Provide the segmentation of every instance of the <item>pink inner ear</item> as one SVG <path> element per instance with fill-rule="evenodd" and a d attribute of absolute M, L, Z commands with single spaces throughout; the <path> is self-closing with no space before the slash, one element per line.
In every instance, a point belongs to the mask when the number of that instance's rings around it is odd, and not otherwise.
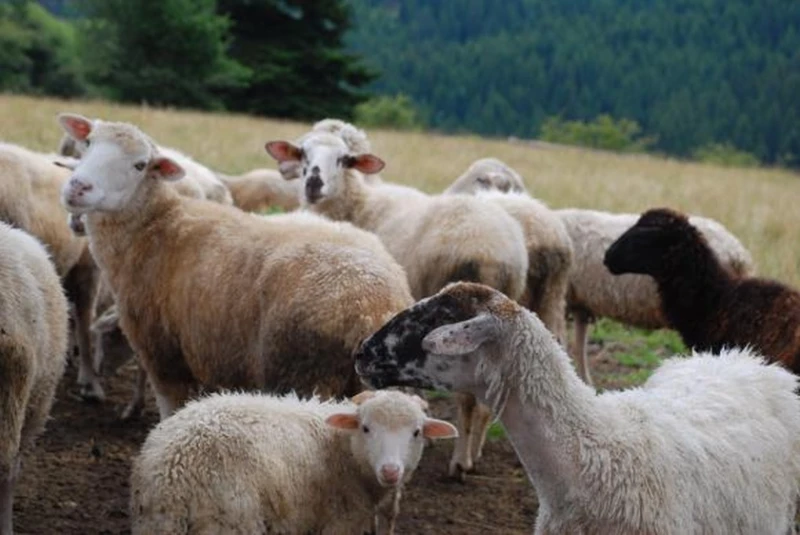
<path fill-rule="evenodd" d="M 385 166 L 385 162 L 376 156 L 369 154 L 361 154 L 363 155 L 356 156 L 353 168 L 365 174 L 374 174 L 380 172 Z"/>
<path fill-rule="evenodd" d="M 300 161 L 301 157 L 300 149 L 285 141 L 274 141 L 266 143 L 265 147 L 266 151 L 278 162 L 281 163 L 293 161 Z"/>
<path fill-rule="evenodd" d="M 325 421 L 327 425 L 335 428 L 347 430 L 357 429 L 359 425 L 357 414 L 337 413 L 338 414 L 333 414 L 327 417 Z"/>
<path fill-rule="evenodd" d="M 453 425 L 445 421 L 427 418 L 423 426 L 423 435 L 428 438 L 454 438 L 458 436 L 458 431 Z"/>
<path fill-rule="evenodd" d="M 64 118 L 64 122 L 70 132 L 70 135 L 76 139 L 82 141 L 87 138 L 91 131 L 91 123 L 83 118 L 68 116 Z"/>
<path fill-rule="evenodd" d="M 181 175 L 183 172 L 182 168 L 175 162 L 170 159 L 166 158 L 162 158 L 155 161 L 152 169 L 156 170 L 166 178 L 172 177 L 176 175 Z"/>

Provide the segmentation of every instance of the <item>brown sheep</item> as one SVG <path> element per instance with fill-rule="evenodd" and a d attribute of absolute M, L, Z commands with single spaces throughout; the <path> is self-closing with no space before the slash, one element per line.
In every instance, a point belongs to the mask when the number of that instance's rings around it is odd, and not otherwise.
<path fill-rule="evenodd" d="M 604 263 L 613 274 L 635 273 L 652 276 L 657 284 L 663 313 L 670 325 L 678 331 L 687 346 L 696 350 L 719 352 L 724 348 L 750 346 L 770 359 L 779 361 L 796 374 L 800 372 L 800 292 L 776 281 L 753 277 L 737 276 L 723 266 L 703 235 L 684 214 L 664 207 L 644 212 L 636 224 L 619 237 L 606 251 Z"/>
<path fill-rule="evenodd" d="M 121 327 L 143 364 L 155 393 L 162 420 L 182 405 L 196 387 L 262 389 L 278 393 L 294 390 L 301 395 L 343 396 L 361 389 L 353 369 L 352 352 L 359 342 L 412 301 L 404 273 L 375 236 L 347 224 L 337 224 L 306 212 L 261 218 L 232 207 L 181 197 L 164 183 L 183 177 L 183 169 L 173 160 L 160 154 L 156 144 L 132 124 L 88 120 L 78 115 L 62 114 L 58 120 L 69 135 L 92 143 L 62 193 L 62 201 L 72 213 L 84 214 L 92 251 L 117 301 Z"/>

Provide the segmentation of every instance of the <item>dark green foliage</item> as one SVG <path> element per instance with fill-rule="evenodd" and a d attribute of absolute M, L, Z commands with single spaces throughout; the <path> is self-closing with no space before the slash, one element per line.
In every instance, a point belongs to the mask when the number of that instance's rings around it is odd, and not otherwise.
<path fill-rule="evenodd" d="M 98 85 L 111 87 L 113 95 L 125 101 L 204 108 L 221 108 L 223 103 L 219 96 L 222 91 L 246 85 L 250 72 L 227 56 L 229 22 L 226 18 L 216 14 L 216 0 L 83 0 L 81 4 L 94 20 L 88 24 L 87 48 L 91 48 L 93 57 L 92 81 Z"/>
<path fill-rule="evenodd" d="M 467 130 L 490 135 L 537 136 L 546 117 L 590 121 L 602 114 L 636 121 L 646 135 L 656 138 L 655 149 L 686 156 L 696 148 L 712 143 L 728 143 L 765 161 L 800 165 L 800 3 L 796 0 L 767 0 L 758 3 L 741 0 L 453 0 L 348 0 L 357 14 L 355 31 L 348 37 L 349 45 L 384 73 L 373 89 L 385 94 L 405 93 L 422 108 L 433 127 L 449 130 Z"/>
<path fill-rule="evenodd" d="M 12 2 L 0 3 L 0 90 L 40 94 L 47 94 L 65 97 L 81 94 L 85 88 L 79 66 L 74 28 L 69 24 L 54 17 L 35 2 Z"/>
<path fill-rule="evenodd" d="M 640 137 L 641 129 L 637 122 L 626 119 L 615 120 L 608 115 L 600 115 L 592 122 L 574 121 L 565 121 L 555 116 L 544 120 L 539 137 L 545 141 L 564 144 L 575 145 L 614 151 L 627 152 L 643 152 L 654 143 L 652 139 Z"/>
<path fill-rule="evenodd" d="M 232 24 L 232 57 L 252 70 L 253 76 L 248 86 L 230 93 L 225 97 L 230 109 L 273 116 L 314 120 L 327 117 L 351 118 L 354 106 L 367 97 L 360 89 L 375 78 L 375 74 L 361 65 L 359 58 L 343 50 L 343 36 L 350 26 L 350 9 L 340 0 L 219 0 L 218 11 L 228 16 Z"/>
<path fill-rule="evenodd" d="M 374 97 L 356 106 L 354 116 L 355 123 L 363 127 L 381 127 L 399 130 L 414 130 L 422 128 L 424 123 L 413 103 L 408 96 L 401 94 L 394 96 L 383 95 Z"/>

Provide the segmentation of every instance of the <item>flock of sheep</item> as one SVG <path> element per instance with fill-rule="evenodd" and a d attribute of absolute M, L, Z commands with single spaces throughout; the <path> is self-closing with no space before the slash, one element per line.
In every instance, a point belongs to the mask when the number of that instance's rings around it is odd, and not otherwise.
<path fill-rule="evenodd" d="M 141 368 L 124 419 L 141 412 L 148 383 L 153 390 L 161 419 L 132 463 L 130 510 L 133 534 L 394 533 L 402 492 L 430 439 L 456 439 L 449 474 L 463 479 L 480 459 L 489 422 L 499 417 L 538 495 L 537 533 L 601 534 L 792 533 L 800 484 L 800 410 L 795 373 L 800 372 L 800 293 L 777 282 L 756 278 L 748 250 L 717 221 L 653 208 L 641 216 L 575 209 L 553 210 L 529 194 L 521 175 L 494 157 L 477 160 L 441 194 L 432 195 L 382 179 L 383 164 L 363 131 L 336 119 L 323 119 L 297 140 L 266 143 L 279 170 L 258 169 L 237 177 L 216 173 L 174 149 L 160 146 L 134 125 L 63 114 L 57 119 L 65 133 L 58 154 L 43 154 L 0 142 L 0 535 L 11 535 L 13 490 L 20 471 L 20 454 L 43 430 L 67 357 L 76 345 L 82 397 L 103 401 L 103 378 L 134 357 Z M 600 316 L 647 328 L 673 327 L 697 354 L 667 360 L 640 389 L 596 394 L 585 354 L 588 324 Z M 425 399 L 394 386 L 453 390 L 459 409 L 456 425 L 427 416 Z M 575 340 L 568 353 L 566 318 L 574 319 Z M 266 216 L 253 213 L 277 205 L 288 213 Z"/>

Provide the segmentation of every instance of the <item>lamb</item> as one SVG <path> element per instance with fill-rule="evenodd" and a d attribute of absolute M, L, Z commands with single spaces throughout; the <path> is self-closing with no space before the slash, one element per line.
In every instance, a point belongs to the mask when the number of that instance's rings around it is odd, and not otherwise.
<path fill-rule="evenodd" d="M 644 212 L 637 222 L 608 248 L 603 262 L 612 274 L 632 273 L 651 276 L 658 287 L 663 315 L 671 326 L 678 331 L 686 345 L 699 351 L 719 351 L 726 347 L 752 347 L 771 360 L 779 361 L 795 373 L 800 373 L 800 292 L 776 281 L 736 275 L 728 270 L 719 260 L 700 230 L 683 214 L 667 208 L 656 208 Z"/>
<path fill-rule="evenodd" d="M 31 447 L 36 438 L 44 429 L 53 401 L 57 385 L 64 372 L 67 349 L 68 304 L 53 264 L 44 246 L 32 236 L 5 223 L 0 223 L 0 340 L 0 534 L 9 535 L 13 533 L 12 518 L 14 489 L 20 473 L 21 452 Z"/>
<path fill-rule="evenodd" d="M 574 344 L 572 352 L 574 358 L 585 363 L 589 324 L 596 317 L 607 317 L 626 324 L 647 329 L 667 328 L 669 324 L 661 312 L 661 303 L 655 282 L 649 277 L 637 275 L 613 276 L 603 264 L 603 258 L 608 247 L 637 221 L 639 214 L 616 213 L 581 209 L 561 209 L 556 211 L 564 223 L 573 243 L 574 259 L 567 296 L 567 308 L 574 321 Z M 702 233 L 728 270 L 735 274 L 743 276 L 752 274 L 755 268 L 751 254 L 738 239 L 721 224 L 713 219 L 691 215 L 690 220 Z M 584 379 L 591 383 L 588 366 Z"/>
<path fill-rule="evenodd" d="M 505 193 L 527 193 L 524 181 L 519 173 L 499 159 L 490 157 L 478 159 L 471 164 L 469 168 L 446 189 L 444 193 L 456 193 L 473 194 L 479 191 L 499 191 Z"/>
<path fill-rule="evenodd" d="M 412 295 L 418 299 L 434 293 L 451 281 L 469 280 L 482 282 L 517 300 L 522 295 L 528 270 L 528 257 L 522 232 L 516 221 L 498 206 L 467 195 L 451 195 L 429 196 L 418 190 L 389 183 L 366 184 L 361 175 L 377 173 L 384 167 L 383 161 L 369 153 L 352 153 L 340 134 L 312 131 L 305 135 L 300 147 L 285 141 L 274 141 L 266 144 L 267 152 L 281 164 L 287 162 L 299 164 L 303 169 L 302 206 L 335 220 L 349 221 L 378 235 L 387 248 L 406 271 Z M 476 404 L 470 396 L 458 396 L 460 437 L 458 438 L 448 472 L 460 478 L 473 467 L 480 454 L 484 436 L 489 424 L 489 411 Z"/>
<path fill-rule="evenodd" d="M 34 152 L 20 146 L 7 143 L 0 143 L 0 220 L 33 235 L 47 247 L 74 311 L 75 340 L 78 346 L 79 371 L 77 380 L 81 396 L 88 401 L 102 401 L 105 396 L 100 380 L 92 365 L 90 330 L 92 318 L 92 305 L 97 286 L 98 274 L 86 239 L 75 236 L 65 224 L 67 214 L 60 202 L 60 191 L 70 172 L 53 164 L 54 156 Z"/>
<path fill-rule="evenodd" d="M 92 121 L 78 115 L 60 114 L 59 123 L 70 136 L 92 142 L 62 192 L 62 201 L 70 212 L 85 215 L 86 229 L 94 256 L 117 301 L 120 325 L 145 369 L 163 420 L 183 404 L 196 387 L 262 389 L 279 393 L 295 390 L 301 395 L 339 396 L 356 393 L 360 388 L 353 370 L 352 352 L 356 344 L 412 300 L 404 273 L 375 236 L 344 223 L 336 224 L 308 212 L 262 218 L 229 206 L 180 196 L 164 183 L 184 176 L 179 163 L 160 154 L 158 147 L 141 130 L 127 123 Z"/>
<path fill-rule="evenodd" d="M 285 180 L 279 171 L 268 169 L 255 169 L 239 176 L 217 175 L 228 188 L 233 198 L 233 204 L 243 210 L 254 212 L 264 211 L 273 207 L 277 207 L 284 211 L 291 211 L 299 207 L 298 180 Z"/>
<path fill-rule="evenodd" d="M 693 534 L 791 534 L 800 484 L 800 400 L 795 394 L 797 378 L 779 365 L 767 365 L 762 357 L 748 349 L 729 349 L 718 355 L 702 353 L 666 360 L 641 388 L 599 393 L 579 379 L 564 350 L 536 316 L 493 289 L 478 284 L 460 283 L 449 286 L 398 315 L 362 344 L 356 355 L 357 372 L 374 387 L 397 385 L 472 392 L 498 415 L 540 499 L 534 533 Z"/>
<path fill-rule="evenodd" d="M 159 148 L 161 154 L 179 163 L 185 172 L 184 178 L 171 184 L 181 195 L 208 200 L 219 203 L 229 205 L 233 204 L 233 197 L 226 184 L 212 171 L 188 156 L 175 149 L 161 146 Z M 60 143 L 58 151 L 60 155 L 71 157 L 79 160 L 88 148 L 85 142 L 85 138 L 76 138 L 65 132 Z"/>
<path fill-rule="evenodd" d="M 157 533 L 186 534 L 219 533 L 248 535 L 262 533 L 347 535 L 372 531 L 377 510 L 409 481 L 421 458 L 426 438 L 451 438 L 457 431 L 447 422 L 426 417 L 421 398 L 394 391 L 366 392 L 351 401 L 323 402 L 317 398 L 302 401 L 292 394 L 282 397 L 242 393 L 210 396 L 193 402 L 156 427 L 147 438 L 138 457 L 134 460 L 131 479 L 131 511 L 134 535 Z"/>

